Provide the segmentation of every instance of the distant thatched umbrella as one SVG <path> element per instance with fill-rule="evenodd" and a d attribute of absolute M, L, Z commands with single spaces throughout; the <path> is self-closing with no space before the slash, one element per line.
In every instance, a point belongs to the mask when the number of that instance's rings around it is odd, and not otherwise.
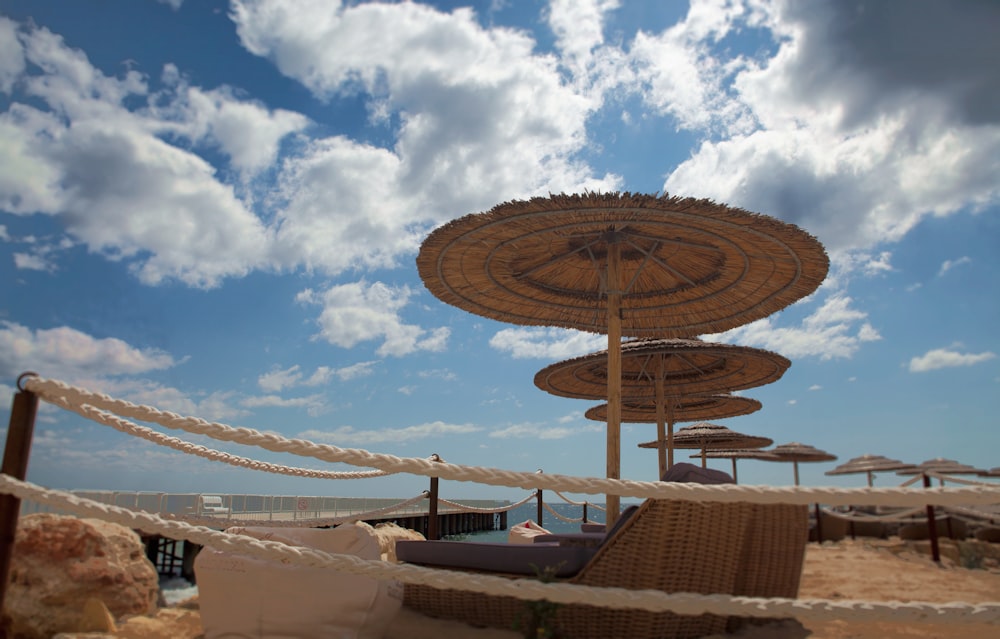
<path fill-rule="evenodd" d="M 710 448 L 727 449 L 741 448 L 754 449 L 762 448 L 773 444 L 773 440 L 766 437 L 743 434 L 732 430 L 724 426 L 705 422 L 701 422 L 679 429 L 674 437 L 674 447 L 681 449 L 701 449 L 702 467 L 706 466 L 705 451 Z M 639 448 L 657 448 L 661 442 L 654 441 L 639 444 Z"/>
<path fill-rule="evenodd" d="M 485 317 L 521 325 L 555 326 L 604 333 L 608 336 L 608 372 L 605 397 L 610 405 L 607 439 L 607 477 L 620 478 L 621 336 L 683 337 L 725 331 L 765 317 L 812 293 L 824 280 L 830 263 L 821 242 L 794 225 L 706 200 L 621 193 L 556 195 L 500 204 L 487 212 L 458 218 L 432 231 L 422 244 L 417 259 L 418 271 L 427 288 L 442 301 Z M 620 501 L 617 495 L 607 495 L 609 522 L 616 518 Z"/>
<path fill-rule="evenodd" d="M 770 461 L 775 461 L 774 456 L 770 451 L 755 449 L 745 449 L 741 450 L 710 450 L 703 453 L 698 453 L 691 456 L 691 458 L 703 457 L 709 459 L 731 459 L 732 463 L 732 469 L 734 482 L 738 482 L 737 469 L 737 460 L 742 459 L 754 459 Z"/>
<path fill-rule="evenodd" d="M 899 471 L 912 468 L 913 465 L 879 455 L 866 454 L 852 459 L 825 473 L 830 476 L 835 475 L 866 473 L 868 486 L 873 487 L 873 472 Z"/>
<path fill-rule="evenodd" d="M 798 462 L 816 462 L 833 461 L 838 458 L 834 455 L 809 445 L 796 442 L 789 443 L 781 445 L 769 450 L 774 456 L 770 461 L 792 462 L 794 466 L 794 479 L 796 487 L 800 484 Z"/>
<path fill-rule="evenodd" d="M 942 458 L 934 458 L 923 462 L 917 465 L 912 465 L 908 468 L 897 471 L 897 474 L 904 475 L 916 475 L 928 473 L 935 473 L 941 475 L 980 475 L 987 471 L 954 460 Z M 940 484 L 944 486 L 944 479 L 939 478 Z"/>
<path fill-rule="evenodd" d="M 778 381 L 790 365 L 790 361 L 776 353 L 751 347 L 707 342 L 695 338 L 685 339 L 643 339 L 624 342 L 621 346 L 621 421 L 629 421 L 624 415 L 627 405 L 643 405 L 651 407 L 657 428 L 658 454 L 660 477 L 673 462 L 673 424 L 679 420 L 674 407 L 696 395 L 716 394 L 756 387 Z M 608 351 L 602 351 L 548 365 L 536 374 L 534 381 L 540 389 L 559 396 L 584 399 L 597 399 L 605 396 L 610 373 Z"/>
<path fill-rule="evenodd" d="M 978 473 L 982 476 L 989 477 L 1000 477 L 1000 467 L 995 467 L 988 470 Z"/>

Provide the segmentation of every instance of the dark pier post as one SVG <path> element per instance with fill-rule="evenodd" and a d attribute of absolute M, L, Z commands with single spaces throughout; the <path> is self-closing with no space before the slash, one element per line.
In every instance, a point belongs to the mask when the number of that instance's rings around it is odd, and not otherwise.
<path fill-rule="evenodd" d="M 940 565 L 940 552 L 937 531 L 935 511 L 933 505 L 929 504 L 926 507 L 926 511 L 928 528 L 928 532 L 933 560 Z M 931 481 L 929 476 L 925 473 L 922 474 L 924 488 L 931 488 Z"/>
<path fill-rule="evenodd" d="M 22 388 L 21 383 L 26 376 L 35 375 L 31 373 L 24 373 L 17 379 L 18 390 L 13 399 L 1 472 L 16 479 L 24 480 L 26 476 L 35 420 L 38 404 L 38 396 Z M 21 500 L 9 494 L 1 494 L 0 499 L 0 614 L 3 609 L 15 539 Z M 8 639 L 10 631 L 5 616 L 0 615 L 0 639 Z"/>
<path fill-rule="evenodd" d="M 430 481 L 429 502 L 429 510 L 427 539 L 432 540 L 436 540 L 440 539 L 438 513 L 439 477 L 431 477 Z M 433 454 L 430 459 L 434 462 L 438 462 L 442 461 L 438 454 Z"/>
<path fill-rule="evenodd" d="M 543 492 L 541 488 L 536 490 L 537 512 L 537 522 L 539 526 L 543 526 Z M 543 472 L 540 468 L 536 473 L 540 474 Z"/>
<path fill-rule="evenodd" d="M 586 501 L 583 503 L 582 512 L 582 523 L 588 523 L 588 504 Z"/>

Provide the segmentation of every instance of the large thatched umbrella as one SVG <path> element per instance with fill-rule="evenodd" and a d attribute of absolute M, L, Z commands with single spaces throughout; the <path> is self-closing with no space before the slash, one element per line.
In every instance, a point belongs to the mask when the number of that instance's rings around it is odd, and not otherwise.
<path fill-rule="evenodd" d="M 620 438 L 621 364 L 619 347 L 622 336 L 683 337 L 724 331 L 767 316 L 813 292 L 825 278 L 829 263 L 822 245 L 804 230 L 779 220 L 705 200 L 648 195 L 584 193 L 504 203 L 487 212 L 461 217 L 433 231 L 422 244 L 416 263 L 426 287 L 441 300 L 482 316 L 516 324 L 556 326 L 608 334 L 609 361 L 606 397 L 610 406 L 607 442 L 607 477 L 620 477 Z M 619 498 L 608 495 L 609 518 L 617 517 Z"/>
<path fill-rule="evenodd" d="M 737 459 L 756 459 L 761 460 L 774 461 L 773 454 L 765 450 L 751 449 L 733 450 L 711 450 L 693 455 L 690 457 L 703 457 L 709 459 L 731 459 L 734 482 L 738 482 L 737 469 Z"/>
<path fill-rule="evenodd" d="M 705 342 L 699 339 L 667 339 L 628 340 L 620 345 L 622 406 L 641 404 L 652 406 L 654 419 L 657 426 L 658 457 L 660 476 L 673 464 L 673 425 L 680 419 L 674 407 L 694 397 L 710 393 L 715 394 L 765 385 L 779 380 L 791 363 L 777 353 L 745 346 Z M 609 377 L 609 355 L 607 350 L 548 365 L 536 374 L 534 381 L 538 388 L 559 396 L 586 399 L 600 398 L 605 394 Z M 722 418 L 720 414 L 696 419 Z M 629 421 L 622 413 L 620 420 Z"/>
<path fill-rule="evenodd" d="M 800 484 L 798 463 L 803 462 L 816 462 L 833 461 L 837 459 L 835 455 L 816 448 L 812 446 L 796 442 L 781 445 L 769 450 L 773 457 L 770 461 L 792 462 L 794 466 L 794 476 L 795 486 Z"/>
<path fill-rule="evenodd" d="M 749 435 L 734 431 L 724 426 L 705 422 L 700 422 L 682 428 L 675 434 L 673 444 L 676 449 L 701 449 L 701 455 L 702 467 L 706 467 L 706 458 L 705 454 L 708 449 L 734 449 L 738 448 L 759 449 L 773 444 L 773 440 L 764 436 Z M 652 441 L 638 444 L 640 448 L 658 448 L 662 442 Z"/>
<path fill-rule="evenodd" d="M 624 423 L 657 423 L 659 437 L 657 446 L 659 477 L 663 476 L 672 462 L 672 454 L 669 464 L 667 457 L 668 442 L 663 439 L 664 412 L 668 416 L 671 425 L 669 445 L 672 444 L 673 432 L 672 427 L 674 423 L 728 418 L 750 414 L 762 408 L 760 401 L 750 398 L 726 393 L 703 396 L 667 397 L 663 403 L 663 409 L 658 409 L 657 401 L 641 400 L 623 400 L 621 418 Z M 585 412 L 585 417 L 590 420 L 607 422 L 608 404 L 602 404 L 591 408 Z"/>
<path fill-rule="evenodd" d="M 825 473 L 827 476 L 866 473 L 868 486 L 873 487 L 873 472 L 899 471 L 911 468 L 914 465 L 879 455 L 866 454 L 852 459 Z"/>

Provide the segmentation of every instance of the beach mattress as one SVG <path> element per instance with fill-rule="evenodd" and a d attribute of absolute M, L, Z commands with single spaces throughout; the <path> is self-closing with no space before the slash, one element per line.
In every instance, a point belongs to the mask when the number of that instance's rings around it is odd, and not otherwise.
<path fill-rule="evenodd" d="M 398 583 L 343 573 L 329 568 L 300 566 L 260 559 L 205 547 L 198 555 L 194 563 L 205 639 L 327 639 L 333 637 L 348 639 L 380 639 L 402 605 L 402 589 Z M 369 559 L 381 559 L 379 542 L 366 528 L 352 524 L 344 524 L 333 529 L 305 529 L 270 527 L 233 527 L 226 532 Z"/>

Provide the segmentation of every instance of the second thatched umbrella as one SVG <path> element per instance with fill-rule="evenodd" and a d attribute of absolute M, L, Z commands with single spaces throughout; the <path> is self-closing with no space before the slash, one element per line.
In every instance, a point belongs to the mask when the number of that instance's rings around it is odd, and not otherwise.
<path fill-rule="evenodd" d="M 621 409 L 620 420 L 629 421 L 624 414 L 626 406 L 651 406 L 657 429 L 657 442 L 660 477 L 673 463 L 673 426 L 680 418 L 675 408 L 699 396 L 753 388 L 778 381 L 790 365 L 790 361 L 774 352 L 745 346 L 706 342 L 692 337 L 688 339 L 642 339 L 624 342 L 620 347 Z M 536 374 L 534 381 L 539 388 L 556 395 L 584 399 L 595 399 L 603 396 L 610 376 L 610 358 L 607 350 L 548 365 Z M 611 424 L 609 401 L 606 421 Z M 722 418 L 720 414 L 697 419 Z"/>
<path fill-rule="evenodd" d="M 577 195 L 556 195 L 500 204 L 489 211 L 456 219 L 431 232 L 421 246 L 416 265 L 426 287 L 440 300 L 483 316 L 520 325 L 556 326 L 608 334 L 609 355 L 606 397 L 610 407 L 607 438 L 607 477 L 620 478 L 621 336 L 654 336 L 681 337 L 725 331 L 765 317 L 812 293 L 826 277 L 829 261 L 821 243 L 794 224 L 705 200 L 621 193 Z M 619 497 L 608 495 L 610 521 L 617 517 Z"/>
<path fill-rule="evenodd" d="M 679 429 L 674 438 L 674 447 L 681 449 L 701 449 L 702 467 L 706 467 L 706 458 L 705 454 L 708 449 L 732 449 L 736 448 L 759 449 L 773 444 L 773 439 L 761 436 L 749 435 L 734 431 L 722 425 L 701 422 Z M 659 446 L 659 441 L 640 443 L 639 448 L 655 448 Z"/>

